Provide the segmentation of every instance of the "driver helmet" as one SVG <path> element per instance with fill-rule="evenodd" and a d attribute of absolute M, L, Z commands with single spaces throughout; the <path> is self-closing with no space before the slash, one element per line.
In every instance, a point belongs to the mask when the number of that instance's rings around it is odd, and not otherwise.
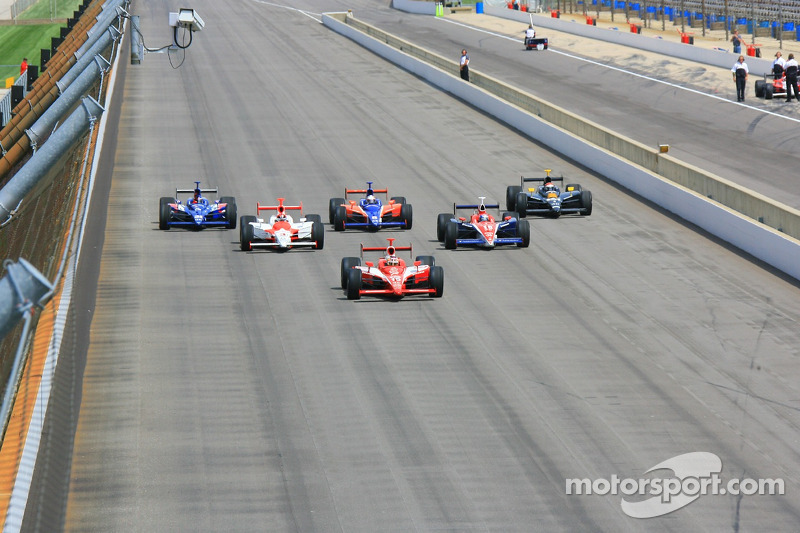
<path fill-rule="evenodd" d="M 376 203 L 376 199 L 374 195 L 373 194 L 369 194 L 367 197 L 367 203 L 370 204 L 374 204 Z"/>
<path fill-rule="evenodd" d="M 395 255 L 388 255 L 386 259 L 386 264 L 389 266 L 395 266 L 399 265 L 399 260 L 397 256 Z"/>
<path fill-rule="evenodd" d="M 277 214 L 276 216 L 276 220 L 286 220 L 287 218 L 287 216 L 284 209 L 280 209 Z"/>
<path fill-rule="evenodd" d="M 196 203 L 200 201 L 201 197 L 201 192 L 199 188 L 196 188 L 194 191 L 193 203 Z"/>
<path fill-rule="evenodd" d="M 489 219 L 488 215 L 486 213 L 482 213 L 479 217 L 479 221 L 483 222 L 484 221 L 488 221 Z"/>

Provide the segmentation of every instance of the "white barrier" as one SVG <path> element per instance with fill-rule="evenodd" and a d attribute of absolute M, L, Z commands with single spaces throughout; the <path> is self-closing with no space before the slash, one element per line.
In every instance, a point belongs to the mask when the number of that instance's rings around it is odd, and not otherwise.
<path fill-rule="evenodd" d="M 435 15 L 435 3 L 431 1 L 403 0 L 392 0 L 392 7 L 399 10 L 410 13 L 415 14 Z"/>
<path fill-rule="evenodd" d="M 538 118 L 453 75 L 419 60 L 363 33 L 342 21 L 347 14 L 323 14 L 323 24 L 391 62 L 441 88 L 566 156 L 631 190 L 637 194 L 797 279 L 800 279 L 800 242 L 776 230 L 757 223 L 751 219 L 610 153 Z M 373 28 L 375 34 L 381 31 Z"/>

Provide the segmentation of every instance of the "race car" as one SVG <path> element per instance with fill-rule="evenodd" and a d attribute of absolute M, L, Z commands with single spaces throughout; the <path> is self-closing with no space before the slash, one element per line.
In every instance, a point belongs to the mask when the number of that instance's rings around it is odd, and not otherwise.
<path fill-rule="evenodd" d="M 437 298 L 443 295 L 444 275 L 443 268 L 435 265 L 434 256 L 417 256 L 411 265 L 396 255 L 397 251 L 408 251 L 411 256 L 412 246 L 395 247 L 393 243 L 395 239 L 389 238 L 387 247 L 365 247 L 362 243 L 360 257 L 344 257 L 341 262 L 341 286 L 349 300 L 356 300 L 364 296 L 381 296 L 395 298 L 401 298 L 407 295 L 426 295 Z M 383 252 L 384 256 L 376 262 L 368 261 L 362 264 L 365 252 Z"/>
<path fill-rule="evenodd" d="M 524 43 L 526 51 L 533 49 L 540 50 L 544 50 L 548 49 L 548 39 L 544 37 L 536 37 L 534 32 L 534 37 L 530 38 L 526 36 L 524 39 Z"/>
<path fill-rule="evenodd" d="M 311 247 L 315 249 L 323 249 L 325 231 L 320 215 L 311 214 L 302 216 L 302 204 L 295 206 L 284 205 L 285 198 L 277 198 L 278 205 L 264 206 L 257 202 L 257 214 L 263 211 L 276 211 L 266 220 L 251 215 L 241 216 L 240 229 L 240 247 L 242 251 L 249 251 L 255 248 L 274 248 L 283 251 L 296 247 Z M 286 212 L 292 210 L 301 211 L 301 216 L 297 222 Z"/>
<path fill-rule="evenodd" d="M 234 197 L 222 197 L 212 203 L 202 195 L 208 193 L 218 194 L 218 188 L 200 188 L 200 182 L 196 180 L 194 189 L 176 189 L 175 197 L 161 197 L 159 208 L 159 229 L 168 230 L 173 226 L 186 227 L 192 229 L 202 229 L 208 227 L 220 227 L 228 229 L 236 229 L 237 206 Z M 193 196 L 184 203 L 177 199 L 178 195 L 192 192 Z"/>
<path fill-rule="evenodd" d="M 563 214 L 579 214 L 588 217 L 592 212 L 592 196 L 590 191 L 582 189 L 580 184 L 567 184 L 563 193 L 553 182 L 564 182 L 564 177 L 554 178 L 550 177 L 551 169 L 545 169 L 546 177 L 542 178 L 529 178 L 521 177 L 521 186 L 507 186 L 506 206 L 509 211 L 516 211 L 522 219 L 528 215 L 547 216 L 556 218 Z M 543 184 L 538 187 L 532 187 L 525 190 L 525 185 L 529 182 L 539 182 Z"/>
<path fill-rule="evenodd" d="M 437 237 L 439 241 L 444 243 L 446 249 L 454 249 L 458 246 L 471 245 L 490 249 L 500 245 L 508 245 L 513 244 L 523 248 L 528 247 L 530 242 L 530 229 L 529 222 L 525 220 L 520 220 L 515 212 L 505 212 L 499 219 L 487 212 L 487 209 L 499 209 L 499 204 L 488 205 L 484 203 L 485 197 L 480 197 L 480 204 L 472 205 L 462 205 L 454 204 L 453 214 L 447 213 L 439 214 L 437 220 Z M 472 209 L 473 213 L 469 218 L 457 216 L 460 209 Z"/>
<path fill-rule="evenodd" d="M 787 94 L 787 88 L 785 72 L 782 72 L 779 76 L 774 74 L 764 74 L 764 80 L 756 80 L 754 88 L 755 88 L 755 97 L 764 98 L 768 100 L 773 99 L 773 97 L 780 97 L 785 98 Z M 770 79 L 773 81 L 768 81 Z"/>
<path fill-rule="evenodd" d="M 366 228 L 375 231 L 383 227 L 398 227 L 404 229 L 412 229 L 412 206 L 406 203 L 405 197 L 392 197 L 389 201 L 387 189 L 373 189 L 372 182 L 368 181 L 366 189 L 345 189 L 345 198 L 331 198 L 329 205 L 329 220 L 335 231 L 343 231 L 347 228 L 354 227 Z M 349 195 L 364 194 L 365 196 L 358 200 L 351 200 Z M 387 200 L 382 202 L 375 194 L 383 194 Z"/>

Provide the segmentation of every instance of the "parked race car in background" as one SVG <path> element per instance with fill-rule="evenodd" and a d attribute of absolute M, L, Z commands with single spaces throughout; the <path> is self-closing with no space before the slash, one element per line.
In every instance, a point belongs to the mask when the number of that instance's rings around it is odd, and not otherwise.
<path fill-rule="evenodd" d="M 513 244 L 519 247 L 528 247 L 530 242 L 530 227 L 528 221 L 519 219 L 516 212 L 505 212 L 499 219 L 488 213 L 487 209 L 499 209 L 499 204 L 488 205 L 484 203 L 485 197 L 480 197 L 480 204 L 454 205 L 453 214 L 447 213 L 439 214 L 437 220 L 437 238 L 448 249 L 454 249 L 458 246 L 476 246 L 486 248 L 493 248 L 499 245 L 508 245 Z M 469 209 L 475 210 L 469 218 L 458 216 L 458 210 Z"/>
<path fill-rule="evenodd" d="M 408 251 L 411 256 L 412 246 L 396 247 L 392 244 L 395 239 L 389 238 L 387 247 L 365 247 L 362 243 L 360 257 L 344 257 L 341 262 L 341 286 L 350 300 L 356 300 L 364 296 L 379 296 L 399 298 L 409 295 L 428 295 L 432 297 L 441 297 L 443 293 L 444 275 L 442 267 L 435 265 L 434 256 L 417 256 L 411 265 L 396 255 L 397 251 Z M 363 262 L 364 252 L 381 252 L 385 255 L 376 262 Z"/>
<path fill-rule="evenodd" d="M 544 37 L 535 37 L 531 38 L 525 37 L 524 39 L 524 43 L 526 50 L 533 50 L 531 49 L 540 50 L 544 50 L 548 49 L 548 39 Z"/>
<path fill-rule="evenodd" d="M 320 215 L 311 214 L 302 216 L 302 204 L 295 206 L 284 206 L 284 198 L 277 198 L 278 205 L 263 206 L 257 202 L 257 215 L 263 211 L 276 211 L 266 220 L 251 215 L 241 216 L 240 229 L 240 248 L 244 251 L 249 251 L 255 248 L 275 248 L 282 251 L 295 247 L 311 247 L 315 249 L 323 249 L 325 231 Z M 301 217 L 296 221 L 286 212 L 291 210 L 297 210 L 301 212 Z"/>
<path fill-rule="evenodd" d="M 406 203 L 405 197 L 394 197 L 388 199 L 388 189 L 373 189 L 372 182 L 367 181 L 367 189 L 345 189 L 345 198 L 331 198 L 329 205 L 329 220 L 335 231 L 343 231 L 347 228 L 354 227 L 366 228 L 370 230 L 377 230 L 384 227 L 398 227 L 404 229 L 412 229 L 412 206 Z M 366 195 L 358 200 L 351 200 L 350 195 L 361 194 Z M 382 194 L 387 200 L 381 201 L 375 194 Z"/>
<path fill-rule="evenodd" d="M 507 186 L 506 206 L 509 211 L 516 211 L 524 219 L 527 215 L 546 216 L 556 218 L 563 214 L 576 214 L 587 216 L 592 214 L 592 196 L 590 191 L 582 189 L 580 184 L 567 184 L 562 192 L 553 182 L 564 182 L 564 177 L 550 178 L 551 169 L 546 169 L 546 178 L 529 178 L 521 177 L 521 186 Z M 534 182 L 543 183 L 537 187 L 525 188 L 525 183 Z"/>
<path fill-rule="evenodd" d="M 776 76 L 773 74 L 764 74 L 763 80 L 756 80 L 754 86 L 756 97 L 763 98 L 769 100 L 775 97 L 785 98 L 787 93 L 786 75 L 784 71 L 780 76 Z"/>
<path fill-rule="evenodd" d="M 237 206 L 234 197 L 222 197 L 212 203 L 202 195 L 208 193 L 218 194 L 218 188 L 200 188 L 200 181 L 195 181 L 196 187 L 192 189 L 176 189 L 175 197 L 161 197 L 159 205 L 159 229 L 168 230 L 173 226 L 195 229 L 202 229 L 208 227 L 220 227 L 228 229 L 236 229 Z M 194 194 L 183 203 L 177 199 L 179 194 Z"/>

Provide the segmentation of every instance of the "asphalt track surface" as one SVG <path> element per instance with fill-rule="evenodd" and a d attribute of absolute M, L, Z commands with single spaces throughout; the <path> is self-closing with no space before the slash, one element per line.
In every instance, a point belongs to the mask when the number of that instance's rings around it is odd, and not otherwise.
<path fill-rule="evenodd" d="M 328 30 L 304 13 L 253 1 L 225 4 L 199 0 L 194 6 L 208 23 L 175 71 L 165 55 L 148 54 L 142 65 L 128 69 L 73 460 L 66 523 L 68 531 L 282 531 L 479 530 L 484 531 L 795 530 L 800 517 L 798 477 L 800 289 L 762 265 L 557 155 Z M 415 209 L 413 230 L 335 233 L 328 226 L 324 251 L 239 252 L 238 230 L 158 231 L 158 198 L 197 179 L 237 198 L 240 215 L 255 213 L 255 204 L 284 196 L 324 215 L 330 197 L 369 179 L 408 199 Z M 435 217 L 453 204 L 485 195 L 499 200 L 519 176 L 550 167 L 594 192 L 593 216 L 531 221 L 535 243 L 528 249 L 444 251 L 435 238 Z M 637 521 L 620 511 L 621 496 L 566 496 L 566 478 L 639 478 L 661 461 L 696 450 L 719 455 L 723 478 L 783 478 L 786 496 L 706 496 L 665 517 Z M 413 245 L 415 254 L 433 254 L 446 271 L 444 298 L 347 301 L 338 287 L 340 258 L 357 254 L 359 244 L 380 245 L 390 236 Z M 167 40 L 164 3 L 136 5 L 149 47 Z"/>

